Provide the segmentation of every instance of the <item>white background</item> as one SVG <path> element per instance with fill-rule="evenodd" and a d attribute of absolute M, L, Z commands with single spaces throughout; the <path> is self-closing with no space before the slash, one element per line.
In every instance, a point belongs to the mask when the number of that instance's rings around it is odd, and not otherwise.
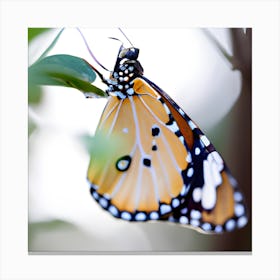
<path fill-rule="evenodd" d="M 279 278 L 279 123 L 279 3 L 275 1 L 193 1 L 115 2 L 105 1 L 101 2 L 53 2 L 1 1 L 1 8 L 1 269 L 1 278 L 6 279 L 106 279 L 110 278 L 129 279 L 157 278 L 162 279 L 206 279 L 275 279 Z M 27 27 L 66 26 L 104 27 L 108 26 L 153 27 L 234 27 L 253 26 L 253 34 L 253 179 L 253 256 L 200 256 L 36 256 L 29 256 L 27 252 L 27 126 L 27 102 L 22 89 L 27 87 L 27 50 L 26 37 Z M 273 194 L 265 191 L 267 185 L 276 185 Z M 166 87 L 159 85 L 168 91 Z"/>

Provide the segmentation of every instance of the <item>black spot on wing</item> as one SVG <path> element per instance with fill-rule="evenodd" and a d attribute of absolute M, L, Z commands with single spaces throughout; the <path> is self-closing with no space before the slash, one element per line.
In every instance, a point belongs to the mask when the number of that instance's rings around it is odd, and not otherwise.
<path fill-rule="evenodd" d="M 146 167 L 150 167 L 151 165 L 151 160 L 147 158 L 145 158 L 143 159 L 143 163 Z"/>
<path fill-rule="evenodd" d="M 119 171 L 123 172 L 128 170 L 130 166 L 132 159 L 129 155 L 126 155 L 122 157 L 117 160 L 116 165 L 116 169 Z"/>
<path fill-rule="evenodd" d="M 157 146 L 158 145 L 153 145 L 152 148 L 153 151 L 156 151 L 158 149 Z"/>
<path fill-rule="evenodd" d="M 160 132 L 160 128 L 156 126 L 155 126 L 153 127 L 152 128 L 152 136 L 156 137 L 157 136 L 158 136 Z"/>

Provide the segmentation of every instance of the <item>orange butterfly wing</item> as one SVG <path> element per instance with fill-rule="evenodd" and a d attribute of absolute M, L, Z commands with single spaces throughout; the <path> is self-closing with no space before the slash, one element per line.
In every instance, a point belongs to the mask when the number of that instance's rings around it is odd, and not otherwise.
<path fill-rule="evenodd" d="M 91 193 L 101 206 L 117 217 L 129 220 L 142 220 L 157 219 L 173 211 L 179 206 L 186 187 L 187 176 L 182 176 L 182 172 L 186 174 L 190 167 L 188 161 L 188 152 L 182 141 L 174 132 L 177 128 L 175 123 L 170 124 L 170 117 L 167 110 L 158 99 L 159 94 L 146 84 L 147 88 L 144 88 L 146 82 L 138 78 L 134 82 L 134 89 L 137 94 L 121 100 L 116 97 L 110 97 L 95 134 L 111 140 L 111 145 L 116 145 L 109 156 L 104 159 L 92 157 L 88 171 L 88 178 L 91 183 Z M 107 141 L 103 141 L 97 149 L 106 150 Z"/>
<path fill-rule="evenodd" d="M 179 106 L 162 90 L 148 79 L 144 78 L 147 83 L 156 91 L 161 95 L 162 101 L 167 105 L 178 124 L 191 151 L 192 160 L 194 165 L 194 176 L 184 203 L 179 208 L 175 209 L 170 217 L 168 217 L 169 221 L 176 222 L 196 228 L 200 228 L 204 232 L 216 232 L 231 231 L 236 228 L 240 228 L 246 225 L 248 219 L 243 195 L 239 189 L 237 183 L 230 173 L 225 163 L 221 157 L 216 151 L 214 147 L 202 132 Z"/>

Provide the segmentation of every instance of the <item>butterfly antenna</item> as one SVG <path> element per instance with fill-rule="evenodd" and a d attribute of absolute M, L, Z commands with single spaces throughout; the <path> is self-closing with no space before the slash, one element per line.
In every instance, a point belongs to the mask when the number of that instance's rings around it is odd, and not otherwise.
<path fill-rule="evenodd" d="M 91 56 L 98 65 L 104 69 L 104 70 L 109 71 L 106 67 L 103 66 L 96 58 L 92 52 L 84 36 L 79 28 L 76 28 L 82 37 L 85 44 Z"/>
<path fill-rule="evenodd" d="M 107 37 L 110 39 L 118 41 L 122 43 L 121 47 L 122 46 L 125 44 L 119 39 L 114 37 Z"/>
<path fill-rule="evenodd" d="M 118 28 L 119 30 L 130 44 L 131 44 L 132 47 L 134 47 L 134 46 L 127 36 L 126 35 L 122 30 L 121 28 Z"/>

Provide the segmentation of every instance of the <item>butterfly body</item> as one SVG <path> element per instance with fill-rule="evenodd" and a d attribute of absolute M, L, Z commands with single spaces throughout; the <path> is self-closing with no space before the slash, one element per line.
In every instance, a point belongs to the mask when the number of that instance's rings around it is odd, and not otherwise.
<path fill-rule="evenodd" d="M 135 48 L 126 49 L 121 46 L 114 70 L 109 79 L 103 81 L 109 86 L 107 91 L 110 96 L 99 123 L 96 133 L 105 139 L 97 149 L 105 150 L 108 142 L 116 147 L 106 156 L 92 156 L 88 171 L 88 179 L 90 183 L 90 191 L 95 200 L 106 210 L 115 217 L 130 221 L 167 220 L 190 226 L 205 232 L 217 232 L 230 231 L 244 226 L 247 222 L 246 211 L 242 195 L 222 158 L 207 138 L 182 109 L 162 90 L 152 82 L 143 76 L 143 69 L 138 59 L 139 50 Z"/>

